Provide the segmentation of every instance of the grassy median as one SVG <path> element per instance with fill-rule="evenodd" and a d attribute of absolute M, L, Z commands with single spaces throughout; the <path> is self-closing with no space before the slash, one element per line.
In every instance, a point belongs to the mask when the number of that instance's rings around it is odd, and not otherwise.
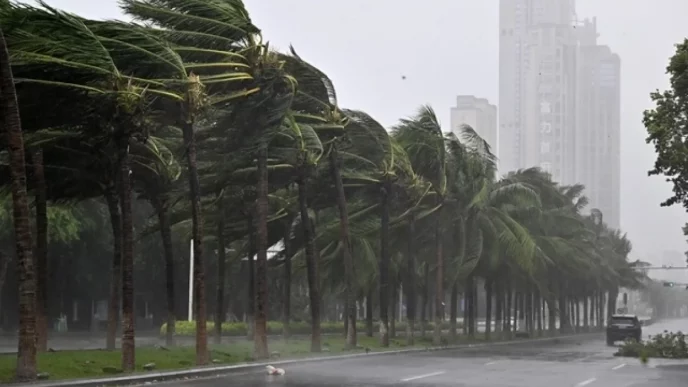
<path fill-rule="evenodd" d="M 121 351 L 89 350 L 80 351 L 61 351 L 41 353 L 38 357 L 38 372 L 49 374 L 48 380 L 92 378 L 120 375 L 121 359 Z M 269 348 L 275 358 L 288 359 L 348 353 L 363 352 L 367 349 L 372 352 L 410 348 L 406 346 L 404 338 L 391 339 L 389 348 L 380 347 L 378 338 L 359 335 L 357 349 L 348 352 L 344 348 L 344 337 L 322 337 L 323 353 L 315 354 L 310 352 L 310 338 L 295 338 L 286 343 L 282 340 L 269 341 Z M 144 347 L 136 349 L 136 372 L 146 372 L 143 366 L 154 363 L 155 371 L 176 370 L 193 367 L 195 362 L 195 347 L 158 348 Z M 211 358 L 216 366 L 252 362 L 253 342 L 241 339 L 235 339 L 228 341 L 225 345 L 211 345 Z M 0 355 L 0 383 L 13 381 L 17 355 Z M 431 335 L 424 338 L 417 338 L 415 347 L 420 348 L 431 346 Z M 460 336 L 459 343 L 468 343 L 468 339 Z M 481 341 L 483 337 L 478 337 L 473 341 Z"/>

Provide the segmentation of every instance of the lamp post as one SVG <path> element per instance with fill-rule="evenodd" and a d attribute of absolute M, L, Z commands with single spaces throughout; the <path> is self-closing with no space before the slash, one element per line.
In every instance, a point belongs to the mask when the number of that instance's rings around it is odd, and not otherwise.
<path fill-rule="evenodd" d="M 193 294 L 194 278 L 193 274 L 194 270 L 194 242 L 192 238 L 190 241 L 190 256 L 189 254 L 190 259 L 189 282 L 189 288 L 188 311 L 188 321 L 193 321 Z"/>

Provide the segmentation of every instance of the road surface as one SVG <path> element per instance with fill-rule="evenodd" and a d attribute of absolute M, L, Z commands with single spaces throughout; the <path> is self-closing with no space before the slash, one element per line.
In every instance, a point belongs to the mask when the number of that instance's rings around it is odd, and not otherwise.
<path fill-rule="evenodd" d="M 641 365 L 637 359 L 619 358 L 612 356 L 616 349 L 607 347 L 602 336 L 596 339 L 563 339 L 558 342 L 523 343 L 448 351 L 357 358 L 348 360 L 286 366 L 286 376 L 269 376 L 257 371 L 203 380 L 192 380 L 160 383 L 170 387 L 219 387 L 231 386 L 254 387 L 368 387 L 391 386 L 428 387 L 434 386 L 473 387 L 682 387 L 688 386 L 688 361 L 672 360 L 651 360 L 648 365 Z M 674 320 L 655 324 L 644 329 L 644 336 L 666 331 L 688 330 L 688 320 Z"/>

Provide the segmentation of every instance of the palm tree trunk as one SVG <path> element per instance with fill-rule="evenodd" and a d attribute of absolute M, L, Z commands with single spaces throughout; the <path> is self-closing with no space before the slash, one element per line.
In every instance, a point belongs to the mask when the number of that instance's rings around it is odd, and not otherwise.
<path fill-rule="evenodd" d="M 262 143 L 260 147 L 257 159 L 258 168 L 257 197 L 256 204 L 257 232 L 256 291 L 255 305 L 256 305 L 254 322 L 255 326 L 254 339 L 254 345 L 255 357 L 259 359 L 265 359 L 269 357 L 267 338 L 267 308 L 268 306 L 267 269 L 268 227 L 267 229 L 268 213 L 268 177 L 267 160 L 268 156 L 267 143 Z"/>
<path fill-rule="evenodd" d="M 123 135 L 118 139 L 120 194 L 120 203 L 122 218 L 122 338 L 122 370 L 126 372 L 133 372 L 135 368 L 135 331 L 134 322 L 135 318 L 134 299 L 134 281 L 133 277 L 134 265 L 133 240 L 132 199 L 129 159 L 129 135 Z"/>
<path fill-rule="evenodd" d="M 421 304 L 421 316 L 420 314 L 421 322 L 421 337 L 425 338 L 426 334 L 427 326 L 427 314 L 428 310 L 430 285 L 429 282 L 430 277 L 429 272 L 429 263 L 425 262 L 423 277 L 424 284 L 422 297 Z"/>
<path fill-rule="evenodd" d="M 225 296 L 226 266 L 226 252 L 225 227 L 224 197 L 220 197 L 218 203 L 218 208 L 219 216 L 216 233 L 218 245 L 217 268 L 216 307 L 214 329 L 215 343 L 220 344 L 222 340 L 222 325 L 225 319 Z"/>
<path fill-rule="evenodd" d="M 283 310 L 282 308 L 283 331 L 283 338 L 286 342 L 290 337 L 291 304 L 292 267 L 292 254 L 293 256 L 291 237 L 292 224 L 293 218 L 289 217 L 289 222 L 286 226 L 285 235 L 283 239 L 285 255 L 284 267 Z"/>
<path fill-rule="evenodd" d="M 348 328 L 349 320 L 347 316 L 347 312 L 349 309 L 348 302 L 348 298 L 347 300 L 345 296 L 344 305 L 344 309 L 342 314 L 343 316 L 343 322 L 344 328 L 343 335 L 345 339 L 346 339 L 348 332 Z"/>
<path fill-rule="evenodd" d="M 196 319 L 196 365 L 207 365 L 209 358 L 207 340 L 207 329 L 205 275 L 203 248 L 203 218 L 201 208 L 201 191 L 197 163 L 197 154 L 195 136 L 193 122 L 184 121 L 183 128 L 184 143 L 186 150 L 186 155 L 190 192 L 193 248 L 194 256 L 194 266 L 193 270 L 194 284 L 194 300 Z"/>
<path fill-rule="evenodd" d="M 347 304 L 348 308 L 346 315 L 349 321 L 346 339 L 346 347 L 349 349 L 355 348 L 357 344 L 356 329 L 356 298 L 355 271 L 350 240 L 349 222 L 348 213 L 344 188 L 340 170 L 340 161 L 336 142 L 331 148 L 330 156 L 331 174 L 334 181 L 337 196 L 336 200 L 340 218 L 340 238 L 343 245 L 343 257 L 345 269 L 345 276 Z"/>
<path fill-rule="evenodd" d="M 525 313 L 525 317 L 527 330 L 529 337 L 532 337 L 534 332 L 533 303 L 533 295 L 531 291 L 531 287 L 529 283 L 524 294 Z"/>
<path fill-rule="evenodd" d="M 486 293 L 486 311 L 485 334 L 485 339 L 489 341 L 491 337 L 492 310 L 493 296 L 493 284 L 490 279 L 486 279 L 485 289 Z"/>
<path fill-rule="evenodd" d="M 303 172 L 298 183 L 298 195 L 301 223 L 305 247 L 305 253 L 311 317 L 311 352 L 321 352 L 321 324 L 320 307 L 321 299 L 320 290 L 319 263 L 316 255 L 315 246 L 315 234 L 310 216 L 308 210 L 308 179 Z"/>
<path fill-rule="evenodd" d="M 470 302 L 470 293 L 468 288 L 466 284 L 464 284 L 463 301 L 462 316 L 463 320 L 462 327 L 462 333 L 467 336 L 469 328 Z"/>
<path fill-rule="evenodd" d="M 115 350 L 117 330 L 120 319 L 120 288 L 122 277 L 122 223 L 119 196 L 113 186 L 105 191 L 105 196 L 109 211 L 113 237 L 113 254 L 108 309 L 108 317 L 106 343 L 106 349 L 111 351 Z"/>
<path fill-rule="evenodd" d="M 566 288 L 563 282 L 560 277 L 559 300 L 558 307 L 559 305 L 559 311 L 560 333 L 564 334 L 569 332 L 569 323 L 568 308 L 568 304 L 566 296 Z"/>
<path fill-rule="evenodd" d="M 543 331 L 543 305 L 541 295 L 539 291 L 540 290 L 537 290 L 535 296 L 535 302 L 536 308 L 535 312 L 537 325 L 537 331 L 539 336 L 541 336 Z"/>
<path fill-rule="evenodd" d="M 47 350 L 48 334 L 47 301 L 48 243 L 47 197 L 43 160 L 43 150 L 39 148 L 32 153 L 32 160 L 35 184 L 36 228 L 36 272 L 37 276 L 36 281 L 36 288 L 37 292 L 36 303 L 37 350 L 43 352 Z"/>
<path fill-rule="evenodd" d="M 415 220 L 412 214 L 411 220 L 410 218 L 407 234 L 407 250 L 406 254 L 407 262 L 407 279 L 405 287 L 407 293 L 406 302 L 407 327 L 406 336 L 407 345 L 414 345 L 415 324 L 416 312 L 416 301 L 417 301 L 415 277 L 416 277 L 415 250 L 414 237 L 415 239 Z"/>
<path fill-rule="evenodd" d="M 450 320 L 449 324 L 450 328 L 450 339 L 452 343 L 456 343 L 458 337 L 457 328 L 458 306 L 458 282 L 455 280 L 451 288 L 450 303 Z"/>
<path fill-rule="evenodd" d="M 153 199 L 153 204 L 157 212 L 163 249 L 165 270 L 165 279 L 167 308 L 166 337 L 166 346 L 175 346 L 174 338 L 176 330 L 175 303 L 175 292 L 174 257 L 171 226 L 169 219 L 168 208 L 168 204 L 160 198 Z"/>
<path fill-rule="evenodd" d="M 604 319 L 605 315 L 604 310 L 605 309 L 604 304 L 604 291 L 602 290 L 598 290 L 597 293 L 597 325 L 599 329 L 603 329 L 604 327 Z"/>
<path fill-rule="evenodd" d="M 435 226 L 436 259 L 437 264 L 436 271 L 436 285 L 435 294 L 436 298 L 435 309 L 435 324 L 433 336 L 433 344 L 437 346 L 441 345 L 441 331 L 444 312 L 444 290 L 443 286 L 444 278 L 443 262 L 444 264 L 442 234 L 441 232 L 439 214 Z"/>
<path fill-rule="evenodd" d="M 374 337 L 373 328 L 373 288 L 374 287 L 370 286 L 366 296 L 366 306 L 365 310 L 366 316 L 366 321 L 365 325 L 366 329 L 366 337 Z"/>
<path fill-rule="evenodd" d="M 589 296 L 586 294 L 583 298 L 583 320 L 584 320 L 583 325 L 585 332 L 589 331 L 590 327 L 589 305 Z"/>
<path fill-rule="evenodd" d="M 389 347 L 389 318 L 388 314 L 389 306 L 389 262 L 390 258 L 389 253 L 389 197 L 391 186 L 388 182 L 381 189 L 381 218 L 380 241 L 379 286 L 380 329 L 380 342 L 382 347 Z"/>
<path fill-rule="evenodd" d="M 19 331 L 16 374 L 16 380 L 21 381 L 36 379 L 36 277 L 32 252 L 33 245 L 28 201 L 24 145 L 21 123 L 8 50 L 4 36 L 0 28 L 0 106 L 2 110 L 0 127 L 4 129 L 9 157 L 14 226 L 17 262 L 17 275 L 19 306 Z"/>
<path fill-rule="evenodd" d="M 247 287 L 246 310 L 247 340 L 253 340 L 254 336 L 254 329 L 255 293 L 255 277 L 254 258 L 256 254 L 256 245 L 255 226 L 253 222 L 254 217 L 252 215 L 248 217 L 248 248 L 247 271 Z"/>
<path fill-rule="evenodd" d="M 501 334 L 503 322 L 503 305 L 504 295 L 503 288 L 498 280 L 494 284 L 496 296 L 495 305 L 495 332 L 498 338 L 501 338 Z"/>
<path fill-rule="evenodd" d="M 475 325 L 473 324 L 474 310 L 474 297 L 475 285 L 473 276 L 469 275 L 466 281 L 465 289 L 466 299 L 465 303 L 466 309 L 464 324 L 466 324 L 468 337 L 473 338 L 475 337 Z"/>
<path fill-rule="evenodd" d="M 390 316 L 389 321 L 389 328 L 390 326 L 389 335 L 390 338 L 396 338 L 396 314 L 397 316 L 396 308 L 398 304 L 398 292 L 397 281 L 395 277 L 392 277 L 390 282 L 391 298 L 390 306 L 389 311 L 390 309 L 389 316 Z"/>
<path fill-rule="evenodd" d="M 513 301 L 513 288 L 511 284 L 507 282 L 507 287 L 505 309 L 505 321 L 504 330 L 507 338 L 512 338 L 512 321 L 516 321 L 515 317 Z"/>

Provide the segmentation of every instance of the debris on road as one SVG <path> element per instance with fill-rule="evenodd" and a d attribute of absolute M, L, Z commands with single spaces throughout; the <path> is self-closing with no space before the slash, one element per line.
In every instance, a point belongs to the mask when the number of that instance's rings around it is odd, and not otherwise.
<path fill-rule="evenodd" d="M 268 375 L 283 375 L 285 374 L 285 370 L 281 368 L 276 368 L 270 365 L 269 364 L 266 368 Z"/>

